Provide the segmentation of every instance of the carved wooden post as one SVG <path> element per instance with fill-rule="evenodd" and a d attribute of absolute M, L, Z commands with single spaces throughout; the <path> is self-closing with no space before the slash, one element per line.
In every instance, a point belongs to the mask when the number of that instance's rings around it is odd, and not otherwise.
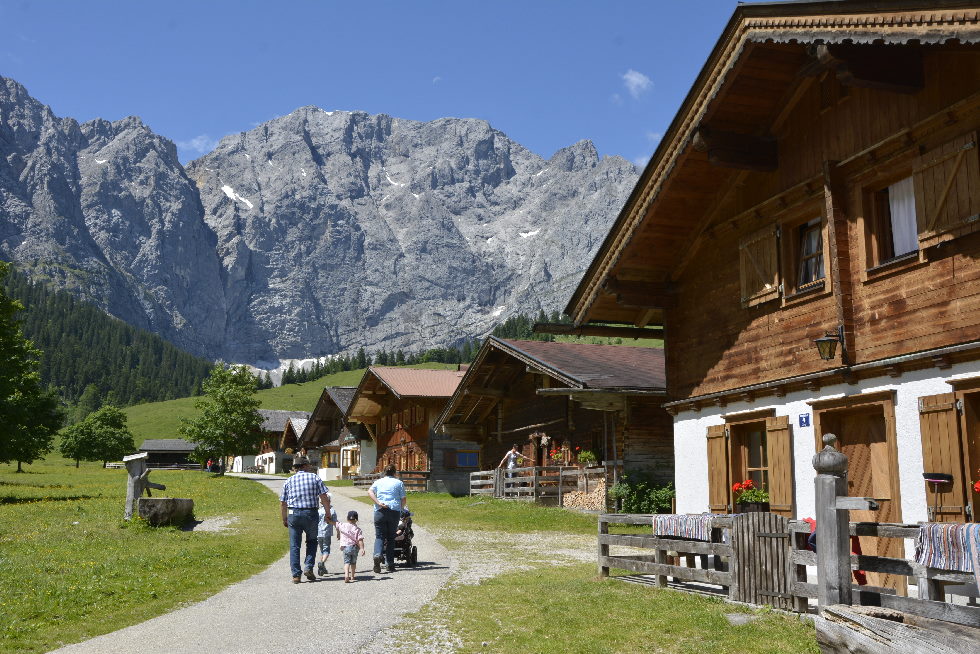
<path fill-rule="evenodd" d="M 148 479 L 149 471 L 146 466 L 147 452 L 131 455 L 123 458 L 128 473 L 127 494 L 124 519 L 129 521 L 134 513 L 138 512 L 138 502 L 144 491 L 149 495 L 149 488 L 163 490 L 167 489 L 164 485 L 151 482 Z"/>
<path fill-rule="evenodd" d="M 852 600 L 849 535 L 849 513 L 845 510 L 838 510 L 837 498 L 846 496 L 848 460 L 846 455 L 836 450 L 833 445 L 837 440 L 835 435 L 828 433 L 823 436 L 824 449 L 813 456 L 812 463 L 817 473 L 815 480 L 815 497 L 817 517 L 816 543 L 817 551 L 818 607 L 821 612 L 828 607 L 835 604 L 850 605 Z"/>

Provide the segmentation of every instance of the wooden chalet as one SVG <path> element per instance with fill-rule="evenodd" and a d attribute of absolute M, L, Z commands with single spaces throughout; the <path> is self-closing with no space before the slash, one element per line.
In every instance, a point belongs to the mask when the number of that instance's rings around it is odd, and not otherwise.
<path fill-rule="evenodd" d="M 298 439 L 298 447 L 306 450 L 308 455 L 318 462 L 320 476 L 325 480 L 349 477 L 352 459 L 356 462 L 355 467 L 359 465 L 361 440 L 371 440 L 360 425 L 348 425 L 345 415 L 350 406 L 356 391 L 356 387 L 326 387 L 322 393 L 306 427 Z M 347 441 L 350 446 L 344 450 L 340 439 Z"/>
<path fill-rule="evenodd" d="M 291 464 L 293 453 L 297 450 L 298 438 L 311 414 L 307 412 L 259 409 L 258 413 L 264 418 L 260 428 L 262 435 L 258 454 L 255 459 L 255 465 L 270 474 L 284 472 Z M 291 421 L 304 421 L 299 431 L 290 425 Z"/>
<path fill-rule="evenodd" d="M 850 495 L 878 498 L 879 511 L 851 512 L 852 520 L 895 522 L 976 520 L 979 496 L 971 490 L 980 462 L 980 5 L 976 2 L 925 1 L 740 4 L 567 307 L 572 332 L 645 336 L 664 335 L 669 412 L 673 412 L 678 512 L 732 512 L 731 483 L 750 477 L 770 490 L 772 511 L 791 517 L 814 516 L 814 474 L 810 461 L 824 432 L 834 432 L 849 460 Z M 949 474 L 951 483 L 928 484 L 922 473 Z M 817 346 L 837 348 L 822 359 Z"/>
<path fill-rule="evenodd" d="M 436 419 L 455 390 L 464 373 L 456 370 L 435 370 L 394 367 L 371 366 L 365 372 L 345 417 L 348 422 L 362 424 L 377 447 L 378 456 L 374 471 L 379 471 L 389 464 L 394 464 L 401 471 L 429 471 L 429 490 L 447 490 L 451 492 L 468 492 L 468 479 L 465 486 L 456 480 L 458 471 L 445 471 L 440 460 L 434 463 L 432 452 L 435 441 L 429 436 Z M 361 462 L 360 471 L 362 475 L 371 471 Z"/>
<path fill-rule="evenodd" d="M 481 469 L 494 468 L 515 442 L 533 466 L 574 463 L 575 452 L 589 449 L 601 461 L 623 461 L 627 470 L 645 472 L 661 484 L 673 480 L 673 447 L 670 415 L 661 407 L 666 393 L 663 350 L 652 348 L 499 339 L 489 336 L 437 421 L 436 429 L 459 440 L 470 440 L 480 445 L 471 463 Z M 470 452 L 447 449 L 445 455 L 449 466 Z M 568 445 L 571 461 L 561 452 L 563 443 Z"/>

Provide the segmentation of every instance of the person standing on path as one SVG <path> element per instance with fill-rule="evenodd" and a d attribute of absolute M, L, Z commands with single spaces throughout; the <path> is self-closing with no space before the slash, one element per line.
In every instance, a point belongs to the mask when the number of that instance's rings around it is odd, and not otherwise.
<path fill-rule="evenodd" d="M 301 574 L 305 574 L 308 580 L 315 581 L 313 568 L 316 558 L 318 522 L 317 500 L 322 504 L 328 522 L 336 524 L 331 515 L 330 499 L 327 488 L 320 478 L 308 470 L 309 460 L 303 456 L 296 456 L 293 462 L 293 467 L 296 472 L 284 484 L 280 497 L 281 514 L 283 525 L 289 529 L 290 551 L 290 564 L 293 584 L 300 583 Z M 306 553 L 303 568 L 300 567 L 300 551 L 304 533 L 306 538 Z"/>
<path fill-rule="evenodd" d="M 375 481 L 367 493 L 375 505 L 374 512 L 375 535 L 374 550 L 374 573 L 381 573 L 382 551 L 384 545 L 384 560 L 386 568 L 385 573 L 392 573 L 395 569 L 395 536 L 399 519 L 406 495 L 404 483 L 395 477 L 396 469 L 395 464 L 390 464 L 383 469 L 385 476 Z"/>
<path fill-rule="evenodd" d="M 347 523 L 336 524 L 337 535 L 341 549 L 343 553 L 345 583 L 353 583 L 356 579 L 356 563 L 358 551 L 363 557 L 365 550 L 362 530 L 357 526 L 358 516 L 357 511 L 352 510 L 347 513 Z"/>

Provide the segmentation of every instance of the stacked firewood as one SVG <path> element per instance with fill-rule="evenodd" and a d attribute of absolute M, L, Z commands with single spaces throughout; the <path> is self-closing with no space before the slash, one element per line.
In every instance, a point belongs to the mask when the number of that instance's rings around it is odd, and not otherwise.
<path fill-rule="evenodd" d="M 574 491 L 565 493 L 563 497 L 563 504 L 565 508 L 577 509 L 581 510 L 606 511 L 606 488 L 604 480 L 600 480 L 594 489 L 590 490 L 588 493 L 580 491 Z"/>

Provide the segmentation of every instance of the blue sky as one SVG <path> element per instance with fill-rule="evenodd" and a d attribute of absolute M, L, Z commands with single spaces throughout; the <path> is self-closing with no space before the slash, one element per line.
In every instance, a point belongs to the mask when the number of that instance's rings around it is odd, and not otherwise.
<path fill-rule="evenodd" d="M 210 150 L 221 136 L 246 130 L 305 104 L 329 110 L 360 110 L 425 121 L 447 116 L 481 118 L 543 157 L 586 137 L 605 155 L 620 155 L 641 165 L 651 154 L 736 6 L 735 0 L 646 0 L 620 1 L 494 0 L 485 2 L 292 0 L 275 2 L 207 0 L 46 1 L 0 0 L 0 74 L 17 80 L 58 115 L 86 121 L 98 117 L 112 120 L 138 114 L 154 131 L 175 141 L 185 162 Z"/>

